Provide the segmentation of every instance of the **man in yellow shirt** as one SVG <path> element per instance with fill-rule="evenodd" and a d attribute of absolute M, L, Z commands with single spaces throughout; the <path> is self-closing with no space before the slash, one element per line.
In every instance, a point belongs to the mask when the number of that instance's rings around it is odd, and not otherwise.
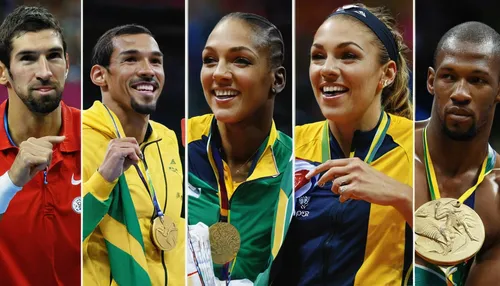
<path fill-rule="evenodd" d="M 184 285 L 184 232 L 185 221 L 181 216 L 183 176 L 175 133 L 164 126 L 149 119 L 149 115 L 154 111 L 164 83 L 163 55 L 150 31 L 139 25 L 126 25 L 111 29 L 101 36 L 93 50 L 91 77 L 92 82 L 101 88 L 102 102 L 96 101 L 91 108 L 83 112 L 83 154 L 84 208 L 83 237 L 84 285 Z"/>

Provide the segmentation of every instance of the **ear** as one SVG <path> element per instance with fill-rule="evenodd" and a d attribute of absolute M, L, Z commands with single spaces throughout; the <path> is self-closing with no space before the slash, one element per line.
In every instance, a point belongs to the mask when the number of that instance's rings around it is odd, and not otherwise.
<path fill-rule="evenodd" d="M 272 86 L 272 87 L 275 91 L 274 95 L 275 94 L 280 93 L 284 88 L 286 84 L 286 71 L 284 67 L 282 65 L 274 70 L 274 75 L 273 73 L 274 80 Z"/>
<path fill-rule="evenodd" d="M 3 62 L 0 62 L 0 84 L 5 86 L 8 87 L 9 87 L 10 82 L 9 81 L 10 78 L 8 69 L 7 68 Z"/>
<path fill-rule="evenodd" d="M 495 99 L 495 103 L 499 103 L 500 101 L 500 81 L 499 79 L 499 84 L 497 88 L 497 91 Z"/>
<path fill-rule="evenodd" d="M 102 66 L 98 65 L 94 65 L 91 69 L 90 77 L 92 82 L 96 85 L 100 87 L 105 87 L 107 86 L 106 77 L 106 69 Z"/>
<path fill-rule="evenodd" d="M 65 78 L 66 80 L 69 72 L 70 62 L 69 54 L 67 52 L 65 56 L 66 60 L 66 65 Z"/>
<path fill-rule="evenodd" d="M 397 73 L 397 67 L 396 63 L 392 60 L 386 64 L 382 78 L 382 82 L 385 82 L 384 87 L 391 85 L 394 81 Z"/>
<path fill-rule="evenodd" d="M 427 88 L 428 92 L 432 95 L 434 95 L 434 88 L 435 70 L 431 67 L 428 68 L 427 81 Z"/>

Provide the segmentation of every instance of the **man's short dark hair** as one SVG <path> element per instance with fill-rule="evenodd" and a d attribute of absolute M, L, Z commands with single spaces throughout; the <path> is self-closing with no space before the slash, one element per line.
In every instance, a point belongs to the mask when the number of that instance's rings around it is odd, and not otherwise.
<path fill-rule="evenodd" d="M 134 24 L 129 24 L 127 25 L 119 26 L 111 29 L 104 33 L 99 39 L 93 49 L 91 65 L 100 65 L 106 68 L 108 68 L 110 64 L 110 60 L 114 49 L 113 42 L 113 38 L 124 35 L 147 34 L 154 37 L 150 31 L 146 28 L 142 26 Z"/>
<path fill-rule="evenodd" d="M 63 46 L 64 53 L 66 53 L 67 46 L 64 37 L 62 29 L 59 23 L 52 14 L 42 7 L 36 7 L 20 6 L 7 16 L 0 27 L 0 61 L 6 65 L 8 70 L 10 67 L 10 58 L 12 50 L 12 43 L 14 38 L 18 37 L 27 32 L 36 32 L 49 29 L 56 31 L 61 38 Z"/>
<path fill-rule="evenodd" d="M 493 52 L 500 60 L 500 34 L 492 28 L 484 23 L 471 21 L 460 24 L 452 28 L 443 35 L 438 44 L 434 54 L 434 67 L 436 67 L 437 61 L 437 57 L 439 53 L 447 44 L 450 39 L 455 39 L 459 41 L 474 44 L 479 45 L 487 43 L 492 43 L 495 48 Z"/>

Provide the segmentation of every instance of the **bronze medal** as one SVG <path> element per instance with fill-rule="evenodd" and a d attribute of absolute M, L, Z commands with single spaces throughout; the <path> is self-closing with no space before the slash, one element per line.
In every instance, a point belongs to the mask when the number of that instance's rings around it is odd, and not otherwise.
<path fill-rule="evenodd" d="M 418 255 L 429 262 L 441 266 L 451 266 L 456 265 L 473 257 L 482 247 L 485 237 L 485 230 L 481 219 L 477 213 L 468 206 L 453 198 L 442 198 L 430 201 L 419 207 L 415 214 L 415 249 Z"/>
<path fill-rule="evenodd" d="M 214 263 L 219 264 L 224 264 L 234 259 L 236 256 L 240 248 L 240 236 L 238 230 L 234 226 L 229 223 L 225 222 L 217 222 L 209 228 L 209 235 L 211 250 L 212 259 Z"/>
<path fill-rule="evenodd" d="M 158 249 L 165 251 L 169 251 L 176 247 L 178 236 L 178 230 L 174 222 L 171 218 L 167 216 L 163 216 L 162 218 L 156 217 L 153 221 L 151 228 L 151 237 L 153 242 Z"/>

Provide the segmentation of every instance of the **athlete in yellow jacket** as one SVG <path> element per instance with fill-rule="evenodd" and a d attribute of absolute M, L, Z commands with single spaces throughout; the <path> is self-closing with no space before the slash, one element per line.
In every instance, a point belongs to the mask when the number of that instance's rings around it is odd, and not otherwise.
<path fill-rule="evenodd" d="M 84 285 L 183 285 L 185 277 L 184 268 L 184 244 L 185 222 L 181 216 L 183 197 L 183 175 L 176 136 L 173 131 L 158 123 L 149 120 L 149 116 L 154 110 L 164 82 L 163 59 L 156 42 L 146 28 L 134 24 L 115 28 L 105 33 L 95 46 L 91 76 L 93 83 L 101 87 L 103 103 L 96 101 L 91 108 L 83 112 L 83 154 L 84 208 L 83 237 Z M 167 249 L 159 243 L 152 229 L 152 221 L 171 222 L 171 227 L 160 232 L 169 237 Z M 111 55 L 103 55 L 107 43 L 113 47 Z"/>

